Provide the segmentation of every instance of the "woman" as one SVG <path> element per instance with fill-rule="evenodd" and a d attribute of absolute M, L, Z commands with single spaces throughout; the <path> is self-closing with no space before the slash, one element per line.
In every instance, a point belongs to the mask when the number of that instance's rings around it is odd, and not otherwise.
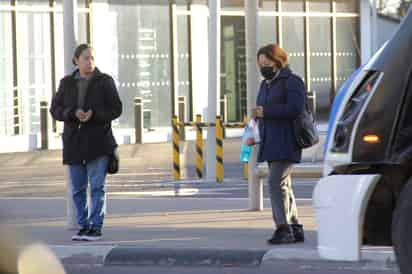
<path fill-rule="evenodd" d="M 122 105 L 114 81 L 110 76 L 99 71 L 94 62 L 94 51 L 92 47 L 86 44 L 81 44 L 75 49 L 73 62 L 78 68 L 71 74 L 62 79 L 57 93 L 53 98 L 50 111 L 54 119 L 64 122 L 63 141 L 63 164 L 68 165 L 73 198 L 77 213 L 77 219 L 80 229 L 77 234 L 73 236 L 71 240 L 85 240 L 92 241 L 100 239 L 102 235 L 102 229 L 105 211 L 105 182 L 109 156 L 117 145 L 111 130 L 111 121 L 119 117 L 122 111 Z M 87 204 L 87 189 L 89 181 L 91 196 L 90 215 Z"/>
<path fill-rule="evenodd" d="M 294 119 L 303 112 L 305 101 L 305 87 L 301 78 L 292 73 L 288 66 L 288 54 L 276 44 L 269 44 L 259 49 L 257 55 L 258 66 L 264 79 L 259 88 L 256 107 L 252 109 L 252 116 L 258 118 L 261 140 L 258 155 L 258 162 L 268 162 L 269 170 L 268 181 L 273 219 L 277 227 L 272 237 L 267 242 L 271 244 L 279 244 L 299 242 L 304 242 L 303 226 L 298 222 L 298 214 L 294 194 L 292 189 L 290 172 L 293 164 L 301 161 L 301 150 L 296 143 L 292 125 Z"/>

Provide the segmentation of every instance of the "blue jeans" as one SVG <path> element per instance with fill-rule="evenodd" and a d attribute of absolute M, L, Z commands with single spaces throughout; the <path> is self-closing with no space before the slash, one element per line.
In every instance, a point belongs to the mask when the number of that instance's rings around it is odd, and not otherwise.
<path fill-rule="evenodd" d="M 91 227 L 99 229 L 102 228 L 106 207 L 105 180 L 107 172 L 108 158 L 107 156 L 103 156 L 84 165 L 69 165 L 69 171 L 71 183 L 73 200 L 77 211 L 77 222 L 82 227 Z M 89 209 L 87 203 L 87 193 L 88 182 L 90 183 L 91 203 L 90 207 L 91 209 L 89 216 Z"/>

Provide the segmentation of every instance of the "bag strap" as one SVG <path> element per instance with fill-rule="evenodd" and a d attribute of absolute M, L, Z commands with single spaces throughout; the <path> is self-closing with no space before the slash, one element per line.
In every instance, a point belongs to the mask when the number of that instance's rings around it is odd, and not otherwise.
<path fill-rule="evenodd" d="M 304 97 L 305 99 L 305 106 L 304 106 L 306 111 L 309 113 L 311 113 L 311 111 L 309 107 L 308 100 L 308 92 L 306 86 L 305 87 Z M 287 91 L 288 90 L 287 85 L 287 81 L 289 80 L 290 76 L 289 76 L 285 79 L 284 84 L 284 89 Z"/>

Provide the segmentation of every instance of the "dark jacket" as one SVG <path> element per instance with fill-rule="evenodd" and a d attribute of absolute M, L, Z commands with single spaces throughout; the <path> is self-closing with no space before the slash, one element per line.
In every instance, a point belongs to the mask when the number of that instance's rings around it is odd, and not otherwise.
<path fill-rule="evenodd" d="M 102 156 L 111 154 L 117 145 L 111 129 L 111 121 L 119 117 L 122 111 L 122 105 L 114 81 L 111 76 L 102 73 L 96 68 L 94 76 L 90 80 L 84 102 L 83 111 L 92 110 L 93 114 L 89 121 L 82 123 L 75 117 L 75 112 L 78 108 L 78 97 L 77 80 L 75 77 L 77 70 L 73 74 L 65 77 L 61 80 L 58 91 L 53 98 L 50 110 L 52 117 L 57 120 L 64 122 L 63 141 L 63 164 L 84 164 L 95 159 Z"/>
<path fill-rule="evenodd" d="M 257 106 L 263 106 L 263 118 L 259 120 L 259 129 L 261 138 L 261 142 L 258 155 L 258 162 L 286 160 L 293 162 L 301 162 L 301 150 L 296 143 L 292 123 L 304 110 L 305 98 L 305 87 L 301 78 L 292 73 L 288 68 L 281 70 L 278 76 L 268 84 L 264 81 L 261 83 L 257 98 Z"/>

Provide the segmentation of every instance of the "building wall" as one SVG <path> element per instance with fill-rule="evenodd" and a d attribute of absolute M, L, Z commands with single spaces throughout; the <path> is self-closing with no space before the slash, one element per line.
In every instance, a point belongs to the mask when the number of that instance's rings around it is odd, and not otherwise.
<path fill-rule="evenodd" d="M 88 21 L 90 17 L 90 39 L 96 50 L 96 64 L 103 71 L 109 73 L 115 78 L 124 106 L 124 114 L 113 124 L 117 132 L 132 130 L 134 124 L 133 99 L 141 96 L 144 100 L 145 134 L 170 134 L 171 102 L 169 7 L 168 1 L 152 0 L 93 0 L 90 5 L 84 0 L 78 0 L 78 43 L 88 42 Z M 62 0 L 57 0 L 55 6 L 49 7 L 49 0 L 20 0 L 14 7 L 7 0 L 0 3 L 0 136 L 14 136 L 18 127 L 18 135 L 39 133 L 39 104 L 42 99 L 50 102 L 64 71 Z M 355 0 L 309 0 L 307 7 L 301 0 L 282 0 L 280 7 L 275 0 L 261 1 L 259 16 L 259 45 L 273 42 L 278 43 L 289 52 L 291 68 L 306 81 L 311 90 L 317 93 L 318 112 L 327 114 L 331 98 L 343 82 L 359 64 L 360 49 L 359 40 L 359 3 Z M 191 23 L 193 98 L 193 114 L 206 115 L 208 87 L 208 12 L 206 0 L 194 0 L 189 14 L 185 0 L 177 0 L 178 96 L 185 96 L 188 103 L 190 82 L 189 71 L 189 58 L 188 23 Z M 244 1 L 222 0 L 221 93 L 226 96 L 228 104 L 228 120 L 241 121 L 246 111 L 246 96 L 244 12 Z M 51 52 L 51 38 L 54 34 L 55 52 Z M 13 29 L 12 18 L 16 14 L 16 30 Z M 61 129 L 61 124 L 57 122 L 57 134 Z M 54 25 L 51 24 L 50 15 L 54 15 Z M 17 35 L 13 44 L 13 33 Z M 332 48 L 335 40 L 336 51 Z M 14 60 L 18 61 L 14 70 Z M 337 82 L 334 90 L 333 80 Z"/>

